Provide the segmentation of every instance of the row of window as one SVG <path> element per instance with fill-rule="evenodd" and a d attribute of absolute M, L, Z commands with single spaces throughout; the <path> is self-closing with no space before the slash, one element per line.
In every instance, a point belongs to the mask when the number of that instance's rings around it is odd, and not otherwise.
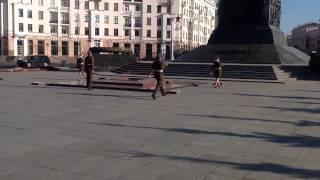
<path fill-rule="evenodd" d="M 45 54 L 45 44 L 44 40 L 38 40 L 37 45 L 37 54 Z M 51 48 L 51 55 L 58 55 L 58 41 L 52 41 L 50 42 Z M 62 55 L 69 55 L 69 46 L 68 41 L 62 41 L 62 44 L 61 49 Z M 24 55 L 23 51 L 24 47 L 24 41 L 22 40 L 18 40 L 17 43 L 17 54 L 20 55 Z M 34 53 L 33 45 L 33 40 L 28 40 L 28 53 L 29 55 L 33 55 Z M 78 42 L 74 42 L 74 55 L 77 55 L 78 47 Z"/>
<path fill-rule="evenodd" d="M 69 27 L 65 26 L 61 26 L 61 30 L 62 34 L 69 34 Z M 51 28 L 50 33 L 58 33 L 58 26 L 55 25 L 51 25 L 50 28 Z M 100 34 L 100 28 L 95 28 L 94 30 L 94 34 L 97 36 L 101 35 Z M 23 33 L 24 29 L 23 23 L 19 23 L 19 31 Z M 109 28 L 104 28 L 104 36 L 109 36 Z M 141 35 L 141 30 L 135 30 L 135 35 L 136 37 L 140 37 Z M 130 36 L 131 32 L 131 30 L 126 29 L 125 31 L 124 29 L 125 35 L 126 36 Z M 157 38 L 161 38 L 162 36 L 162 32 L 161 30 L 157 30 Z M 114 36 L 119 36 L 119 31 L 118 29 L 114 29 L 113 37 Z M 32 24 L 28 24 L 28 32 L 33 32 Z M 43 25 L 39 25 L 39 33 L 43 33 L 44 29 Z M 79 27 L 75 27 L 75 35 L 79 35 Z M 148 37 L 152 37 L 151 34 L 151 30 L 147 30 L 146 35 Z M 89 28 L 87 27 L 85 27 L 85 35 L 89 35 Z M 170 31 L 167 31 L 167 38 L 170 38 Z"/>

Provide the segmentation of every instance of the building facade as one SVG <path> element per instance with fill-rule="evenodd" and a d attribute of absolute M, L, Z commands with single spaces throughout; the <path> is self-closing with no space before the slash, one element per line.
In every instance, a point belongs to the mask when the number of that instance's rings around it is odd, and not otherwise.
<path fill-rule="evenodd" d="M 319 37 L 320 25 L 319 23 L 306 23 L 306 24 L 299 26 L 295 27 L 292 31 L 292 33 L 290 37 L 290 40 L 289 45 L 294 47 L 306 53 L 310 53 L 312 51 L 316 51 L 318 47 L 317 43 L 320 41 Z"/>
<path fill-rule="evenodd" d="M 131 48 L 134 53 L 142 58 L 150 59 L 161 53 L 167 57 L 170 56 L 171 38 L 173 36 L 175 54 L 181 52 L 206 44 L 215 26 L 215 14 L 216 8 L 215 3 L 211 0 L 163 0 L 123 0 L 119 1 L 115 0 L 0 0 L 0 33 L 1 37 L 0 50 L 0 55 L 17 56 L 23 56 L 40 54 L 44 54 L 50 56 L 76 56 L 80 53 L 85 53 L 89 47 L 124 47 Z M 171 24 L 174 31 L 171 34 Z"/>

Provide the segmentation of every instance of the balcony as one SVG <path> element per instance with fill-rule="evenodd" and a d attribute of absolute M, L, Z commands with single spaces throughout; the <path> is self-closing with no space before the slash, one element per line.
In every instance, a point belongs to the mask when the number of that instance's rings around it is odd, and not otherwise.
<path fill-rule="evenodd" d="M 142 27 L 142 24 L 140 23 L 138 23 L 133 26 L 135 27 Z"/>
<path fill-rule="evenodd" d="M 57 24 L 58 22 L 58 20 L 56 19 L 52 19 L 48 22 L 50 23 Z"/>
<path fill-rule="evenodd" d="M 63 24 L 67 24 L 68 25 L 69 24 L 69 20 L 61 20 L 60 23 Z"/>
<path fill-rule="evenodd" d="M 129 22 L 128 24 L 124 24 L 124 27 L 131 27 L 131 24 Z"/>

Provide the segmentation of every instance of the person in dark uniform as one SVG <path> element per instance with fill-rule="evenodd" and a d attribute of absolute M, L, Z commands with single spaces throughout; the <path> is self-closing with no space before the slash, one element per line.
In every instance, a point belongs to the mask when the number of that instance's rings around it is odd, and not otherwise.
<path fill-rule="evenodd" d="M 152 98 L 155 99 L 156 99 L 156 94 L 159 88 L 161 88 L 160 89 L 162 96 L 166 96 L 167 95 L 167 91 L 166 93 L 163 86 L 163 76 L 165 64 L 161 59 L 161 54 L 158 54 L 157 58 L 152 64 L 152 70 L 149 76 L 150 79 L 152 76 L 152 74 L 157 81 L 157 84 L 155 89 L 153 93 L 152 94 Z"/>
<path fill-rule="evenodd" d="M 84 76 L 85 69 L 85 65 L 84 61 L 85 61 L 84 55 L 81 55 L 77 60 L 77 67 L 79 71 L 77 80 L 79 81 L 83 81 L 81 80 L 85 79 L 85 74 Z"/>
<path fill-rule="evenodd" d="M 221 79 L 222 75 L 222 68 L 223 64 L 221 62 L 220 57 L 217 57 L 212 66 L 213 71 L 214 73 L 214 77 L 215 75 L 216 80 L 214 84 L 214 87 L 221 87 L 222 85 Z"/>
<path fill-rule="evenodd" d="M 94 57 L 93 57 L 91 52 L 90 49 L 87 53 L 87 55 L 85 59 L 85 68 L 87 76 L 87 86 L 88 90 L 91 90 L 92 88 L 92 78 L 94 70 Z"/>

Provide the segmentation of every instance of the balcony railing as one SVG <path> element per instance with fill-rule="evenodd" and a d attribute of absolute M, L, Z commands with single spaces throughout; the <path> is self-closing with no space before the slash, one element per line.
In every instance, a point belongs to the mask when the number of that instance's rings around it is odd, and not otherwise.
<path fill-rule="evenodd" d="M 61 24 L 69 24 L 69 20 L 61 20 Z"/>
<path fill-rule="evenodd" d="M 124 27 L 131 27 L 131 24 L 127 23 L 129 24 L 124 24 Z"/>
<path fill-rule="evenodd" d="M 58 23 L 58 20 L 56 19 L 52 19 L 54 20 L 50 20 L 49 23 Z"/>
<path fill-rule="evenodd" d="M 142 24 L 140 23 L 138 23 L 133 26 L 135 27 L 142 27 Z"/>

